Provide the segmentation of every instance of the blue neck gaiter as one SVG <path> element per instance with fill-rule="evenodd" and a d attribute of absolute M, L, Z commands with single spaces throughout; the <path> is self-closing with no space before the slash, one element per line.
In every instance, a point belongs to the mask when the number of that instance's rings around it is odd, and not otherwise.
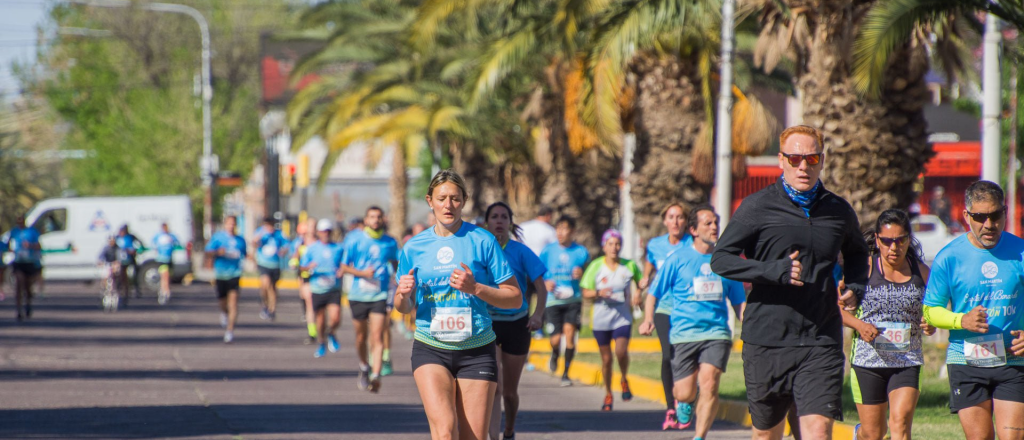
<path fill-rule="evenodd" d="M 797 190 L 788 184 L 784 177 L 779 177 L 789 198 L 795 203 L 802 208 L 806 215 L 809 217 L 809 209 L 810 207 L 816 199 L 822 184 L 819 179 L 811 190 L 802 192 Z"/>

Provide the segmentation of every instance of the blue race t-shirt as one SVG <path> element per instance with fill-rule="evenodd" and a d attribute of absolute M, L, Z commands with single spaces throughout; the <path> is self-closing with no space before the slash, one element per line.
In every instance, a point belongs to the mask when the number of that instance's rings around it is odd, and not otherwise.
<path fill-rule="evenodd" d="M 348 296 L 350 301 L 369 302 L 383 301 L 387 299 L 391 273 L 388 266 L 398 260 L 398 249 L 397 242 L 391 237 L 383 234 L 379 239 L 375 239 L 365 232 L 351 234 L 345 252 L 343 264 L 350 266 L 359 271 L 373 269 L 373 278 L 369 279 L 354 276 Z"/>
<path fill-rule="evenodd" d="M 678 250 L 692 247 L 693 237 L 689 234 L 684 234 L 680 242 L 675 245 L 670 244 L 668 236 L 670 235 L 666 234 L 654 238 L 650 240 L 647 246 L 646 259 L 653 265 L 656 270 L 660 270 L 666 259 Z M 663 314 L 670 314 L 673 305 L 671 295 L 660 299 L 656 309 L 656 313 Z M 653 290 L 657 277 L 657 273 L 655 273 L 655 278 L 649 281 L 648 289 Z"/>
<path fill-rule="evenodd" d="M 547 270 L 541 261 L 532 251 L 529 247 L 517 241 L 509 240 L 504 247 L 504 254 L 515 277 L 523 296 L 523 302 L 519 308 L 511 309 L 503 309 L 487 305 L 493 321 L 514 321 L 522 318 L 528 314 L 529 304 L 527 293 L 527 287 L 544 274 Z"/>
<path fill-rule="evenodd" d="M 671 296 L 675 302 L 670 314 L 670 340 L 672 344 L 712 340 L 728 340 L 732 338 L 728 324 L 729 308 L 726 304 L 726 298 L 734 306 L 745 302 L 745 294 L 742 283 L 723 278 L 712 272 L 710 265 L 711 254 L 702 254 L 690 247 L 678 250 L 664 262 L 657 275 L 657 282 L 650 292 L 656 299 Z"/>
<path fill-rule="evenodd" d="M 224 255 L 216 256 L 214 262 L 214 266 L 215 278 L 219 280 L 228 280 L 241 277 L 242 273 L 242 260 L 247 254 L 245 240 L 240 236 L 232 235 L 225 231 L 221 230 L 214 234 L 206 247 L 206 252 L 216 252 L 222 249 L 225 251 Z"/>
<path fill-rule="evenodd" d="M 549 269 L 545 275 L 545 280 L 555 281 L 555 290 L 548 292 L 547 307 L 580 302 L 582 298 L 580 280 L 572 278 L 572 273 L 575 268 L 579 268 L 581 272 L 585 269 L 589 260 L 589 254 L 585 247 L 574 242 L 567 247 L 563 247 L 558 243 L 553 243 L 544 248 L 540 256 L 540 260 Z"/>
<path fill-rule="evenodd" d="M 170 263 L 172 260 L 172 255 L 175 248 L 179 246 L 179 242 L 176 236 L 170 233 L 160 232 L 153 237 L 152 244 L 157 253 L 157 262 L 162 263 Z"/>
<path fill-rule="evenodd" d="M 10 231 L 10 248 L 14 255 L 14 262 L 40 265 L 42 258 L 42 252 L 39 246 L 40 232 L 33 227 L 20 228 L 16 227 Z"/>
<path fill-rule="evenodd" d="M 494 287 L 514 276 L 499 244 L 491 233 L 474 225 L 464 222 L 456 233 L 447 237 L 439 237 L 432 227 L 413 237 L 405 244 L 400 255 L 396 280 L 415 268 L 417 284 L 416 301 L 416 340 L 434 347 L 450 350 L 464 350 L 484 346 L 495 340 L 486 302 L 476 296 L 467 294 L 450 287 L 449 278 L 454 269 L 461 269 L 461 262 L 470 267 L 477 283 Z"/>
<path fill-rule="evenodd" d="M 117 237 L 116 242 L 118 249 L 118 253 L 121 263 L 133 263 L 135 255 L 138 250 L 135 237 L 130 234 Z"/>
<path fill-rule="evenodd" d="M 988 333 L 980 334 L 964 329 L 950 331 L 947 358 L 947 364 L 967 364 L 964 350 L 966 341 L 973 344 L 995 340 L 1001 337 L 1007 357 L 1006 365 L 1024 366 L 1024 358 L 1012 355 L 1010 348 L 1013 338 L 1009 331 L 1024 329 L 1024 300 L 1021 296 L 1024 291 L 1024 240 L 1004 231 L 993 249 L 981 249 L 970 243 L 967 234 L 961 235 L 943 248 L 936 257 L 932 265 L 923 304 L 932 307 L 945 307 L 951 301 L 953 313 L 967 313 L 980 304 L 988 310 Z M 988 340 L 978 340 L 981 336 Z"/>
<path fill-rule="evenodd" d="M 261 228 L 258 233 L 255 239 L 259 246 L 256 250 L 256 261 L 259 266 L 270 269 L 279 269 L 281 266 L 281 255 L 283 250 L 286 250 L 288 243 L 279 230 L 274 230 L 267 232 Z"/>
<path fill-rule="evenodd" d="M 319 240 L 306 247 L 305 251 L 300 260 L 300 266 L 305 267 L 316 262 L 315 267 L 309 271 L 309 284 L 313 294 L 323 294 L 339 290 L 341 288 L 340 279 L 337 274 L 343 260 L 343 250 L 340 244 L 332 243 L 324 243 Z"/>

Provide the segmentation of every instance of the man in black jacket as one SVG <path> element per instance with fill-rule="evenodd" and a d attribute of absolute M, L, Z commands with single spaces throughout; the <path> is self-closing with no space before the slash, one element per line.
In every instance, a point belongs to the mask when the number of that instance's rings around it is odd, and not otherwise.
<path fill-rule="evenodd" d="M 719 241 L 711 261 L 713 271 L 723 277 L 752 284 L 743 321 L 742 339 L 745 380 L 755 439 L 781 439 L 786 412 L 795 401 L 803 439 L 830 439 L 833 420 L 842 420 L 841 392 L 845 361 L 842 349 L 842 322 L 837 303 L 838 291 L 833 271 L 840 252 L 844 258 L 847 290 L 840 299 L 848 309 L 854 308 L 862 295 L 868 272 L 868 250 L 860 230 L 856 214 L 847 201 L 823 188 L 819 178 L 824 162 L 823 141 L 818 130 L 807 126 L 793 126 L 781 133 L 779 163 L 784 175 L 775 183 L 744 199 Z"/>

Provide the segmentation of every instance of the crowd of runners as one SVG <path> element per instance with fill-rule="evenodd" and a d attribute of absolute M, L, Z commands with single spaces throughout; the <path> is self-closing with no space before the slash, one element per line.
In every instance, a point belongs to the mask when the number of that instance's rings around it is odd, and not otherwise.
<path fill-rule="evenodd" d="M 782 175 L 775 183 L 744 199 L 724 231 L 713 206 L 668 203 L 661 213 L 665 234 L 648 240 L 642 262 L 622 258 L 623 236 L 613 228 L 602 234 L 598 258 L 574 240 L 578 220 L 541 208 L 537 217 L 517 225 L 512 208 L 501 201 L 488 206 L 478 224 L 462 220 L 468 190 L 459 174 L 448 169 L 434 175 L 425 195 L 434 223 L 398 240 L 385 234 L 386 215 L 380 207 L 367 208 L 361 224 L 336 241 L 338 226 L 328 218 L 300 223 L 291 241 L 268 218 L 248 244 L 236 231 L 237 219 L 228 216 L 204 249 L 212 257 L 225 343 L 233 342 L 243 261 L 251 257 L 259 269 L 262 320 L 275 320 L 279 302 L 276 286 L 283 268 L 295 270 L 300 281 L 299 297 L 307 326 L 305 337 L 317 359 L 341 349 L 336 332 L 342 322 L 343 291 L 347 292 L 359 365 L 358 389 L 378 392 L 391 372 L 391 328 L 413 331 L 412 371 L 434 439 L 513 439 L 519 407 L 518 386 L 535 331 L 550 336 L 549 371 L 561 374 L 563 387 L 573 385 L 569 375 L 586 301 L 591 304 L 590 327 L 599 348 L 605 395 L 600 410 L 614 410 L 613 364 L 621 371 L 620 401 L 631 401 L 628 345 L 633 334 L 657 335 L 661 345 L 661 376 L 667 408 L 661 430 L 694 429 L 695 440 L 706 439 L 718 408 L 718 388 L 733 348 L 732 316 L 741 321 L 743 372 L 754 439 L 781 439 L 786 419 L 802 439 L 831 439 L 833 422 L 842 419 L 845 364 L 851 364 L 850 385 L 860 420 L 853 437 L 861 440 L 910 439 L 923 366 L 922 337 L 943 328 L 949 331 L 947 362 L 950 410 L 959 417 L 967 439 L 1024 439 L 1024 240 L 1004 231 L 1006 208 L 1001 186 L 981 180 L 967 188 L 962 218 L 968 230 L 944 248 L 928 267 L 913 233 L 910 214 L 897 208 L 884 211 L 863 230 L 849 202 L 824 188 L 819 178 L 825 164 L 822 135 L 812 127 L 794 126 L 781 133 L 779 160 Z M 21 222 L 2 244 L 12 250 L 19 320 L 31 315 L 31 286 L 41 267 L 38 233 Z M 119 275 L 132 264 L 138 241 L 124 227 L 100 258 Z M 178 239 L 165 229 L 153 240 L 167 264 Z M 160 303 L 170 300 L 169 272 L 163 267 Z M 851 352 L 843 353 L 843 325 L 855 332 Z M 392 325 L 393 310 L 409 319 Z"/>

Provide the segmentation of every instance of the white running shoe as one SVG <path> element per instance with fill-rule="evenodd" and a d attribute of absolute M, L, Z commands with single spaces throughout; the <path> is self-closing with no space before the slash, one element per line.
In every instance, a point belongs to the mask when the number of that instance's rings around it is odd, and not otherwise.
<path fill-rule="evenodd" d="M 221 312 L 220 317 L 220 325 L 222 328 L 226 328 L 228 323 L 228 314 L 223 312 Z"/>
<path fill-rule="evenodd" d="M 231 331 L 226 331 L 223 339 L 225 344 L 226 343 L 231 343 L 233 340 L 233 332 Z"/>

